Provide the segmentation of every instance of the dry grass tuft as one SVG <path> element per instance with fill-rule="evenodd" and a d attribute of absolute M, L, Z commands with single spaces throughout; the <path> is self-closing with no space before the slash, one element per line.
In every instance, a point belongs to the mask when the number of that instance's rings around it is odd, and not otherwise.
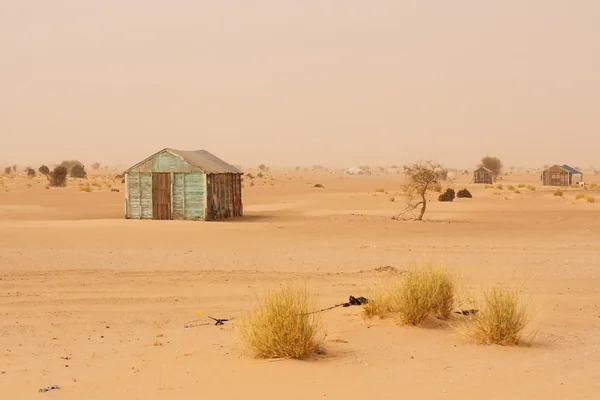
<path fill-rule="evenodd" d="M 385 191 L 385 189 L 381 188 L 377 188 L 373 191 L 376 193 L 384 193 Z"/>
<path fill-rule="evenodd" d="M 397 282 L 393 285 L 387 284 L 380 284 L 378 287 L 370 289 L 368 294 L 369 302 L 363 305 L 363 314 L 365 318 L 373 318 L 375 315 L 382 319 L 389 312 L 393 311 L 391 294 L 394 290 L 394 285 L 399 285 Z"/>
<path fill-rule="evenodd" d="M 391 202 L 395 202 L 395 196 L 394 198 L 393 196 L 389 198 L 390 203 Z"/>
<path fill-rule="evenodd" d="M 497 184 L 496 183 L 495 188 L 499 190 L 503 190 L 504 188 L 505 187 L 501 184 Z"/>
<path fill-rule="evenodd" d="M 407 273 L 402 282 L 396 289 L 391 291 L 390 300 L 391 308 L 398 313 L 398 318 L 400 322 L 413 325 L 418 325 L 432 312 L 436 313 L 437 317 L 441 319 L 448 319 L 454 306 L 456 287 L 456 279 L 452 277 L 446 269 L 442 267 L 429 267 L 416 268 Z"/>
<path fill-rule="evenodd" d="M 433 191 L 439 193 L 443 192 L 442 191 L 442 185 L 440 183 L 436 183 L 433 187 Z"/>
<path fill-rule="evenodd" d="M 589 196 L 587 196 L 586 199 L 587 203 L 595 203 L 595 197 Z"/>
<path fill-rule="evenodd" d="M 585 194 L 581 193 L 578 193 L 577 195 L 576 193 L 575 200 L 578 200 L 586 198 Z"/>
<path fill-rule="evenodd" d="M 92 191 L 92 189 L 90 185 L 88 184 L 83 185 L 79 186 L 79 190 L 82 192 L 88 192 L 88 193 Z"/>
<path fill-rule="evenodd" d="M 482 308 L 479 313 L 471 317 L 467 323 L 459 328 L 460 332 L 464 338 L 481 344 L 516 345 L 523 339 L 523 333 L 524 329 L 530 320 L 530 315 L 527 309 L 527 305 L 521 304 L 520 295 L 520 291 L 516 289 L 499 288 L 483 289 L 484 303 Z"/>
<path fill-rule="evenodd" d="M 318 313 L 310 314 L 311 308 L 310 296 L 305 284 L 297 283 L 293 284 L 284 284 L 279 288 L 269 291 L 249 313 L 241 319 L 239 326 L 239 332 L 248 349 L 258 358 L 277 358 L 288 357 L 301 359 L 309 357 L 317 351 L 324 341 L 326 336 Z"/>
<path fill-rule="evenodd" d="M 509 191 L 516 191 L 516 188 L 512 185 L 508 185 L 507 188 Z"/>
<path fill-rule="evenodd" d="M 553 196 L 558 197 L 562 197 L 563 195 L 563 191 L 559 189 L 557 189 L 553 194 Z"/>
<path fill-rule="evenodd" d="M 526 186 L 526 185 L 522 183 L 517 186 L 519 188 L 525 188 Z"/>

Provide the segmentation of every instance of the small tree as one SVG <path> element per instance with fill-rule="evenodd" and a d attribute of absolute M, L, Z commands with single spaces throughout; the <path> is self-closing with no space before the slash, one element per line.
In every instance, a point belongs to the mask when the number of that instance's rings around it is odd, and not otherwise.
<path fill-rule="evenodd" d="M 11 174 L 12 172 L 12 167 L 6 167 L 4 171 L 6 175 L 7 174 Z"/>
<path fill-rule="evenodd" d="M 416 219 L 421 221 L 425 213 L 428 200 L 426 195 L 433 191 L 435 185 L 438 181 L 439 174 L 443 172 L 444 168 L 440 165 L 432 161 L 419 161 L 403 167 L 407 182 L 403 188 L 404 193 L 408 204 L 406 208 L 403 212 L 415 210 L 420 207 L 419 215 Z"/>
<path fill-rule="evenodd" d="M 49 180 L 50 178 L 50 171 L 48 167 L 49 166 L 43 165 L 37 170 L 42 174 L 45 175 Z"/>
<path fill-rule="evenodd" d="M 74 166 L 77 165 L 82 165 L 84 164 L 77 160 L 64 160 L 58 165 L 64 167 L 68 170 L 66 171 L 71 171 Z"/>
<path fill-rule="evenodd" d="M 99 162 L 96 162 L 91 165 L 91 168 L 96 171 L 100 169 L 101 165 Z"/>
<path fill-rule="evenodd" d="M 50 186 L 55 187 L 62 187 L 66 186 L 66 181 L 68 172 L 66 168 L 62 166 L 57 166 L 50 174 Z"/>
<path fill-rule="evenodd" d="M 499 158 L 487 156 L 482 158 L 480 166 L 482 166 L 490 170 L 495 178 L 500 174 L 503 168 L 503 164 Z"/>
<path fill-rule="evenodd" d="M 80 164 L 76 164 L 71 168 L 70 172 L 70 176 L 74 178 L 85 178 L 87 177 L 87 173 L 84 166 Z"/>
<path fill-rule="evenodd" d="M 31 177 L 34 177 L 36 175 L 36 171 L 32 168 L 31 167 L 27 167 L 25 171 L 26 171 L 27 175 L 27 176 Z"/>

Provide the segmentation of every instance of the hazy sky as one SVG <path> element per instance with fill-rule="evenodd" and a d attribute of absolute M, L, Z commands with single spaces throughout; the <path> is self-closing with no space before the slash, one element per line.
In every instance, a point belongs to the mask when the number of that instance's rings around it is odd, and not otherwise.
<path fill-rule="evenodd" d="M 420 158 L 434 159 L 452 166 L 468 167 L 487 154 L 500 156 L 506 165 L 533 166 L 563 162 L 584 167 L 600 164 L 600 0 L 412 0 L 307 0 L 239 1 L 217 0 L 0 0 L 0 164 L 54 162 L 73 157 L 89 162 L 132 164 L 165 146 L 185 150 L 206 149 L 234 164 L 308 165 L 317 163 L 330 166 L 399 163 Z"/>

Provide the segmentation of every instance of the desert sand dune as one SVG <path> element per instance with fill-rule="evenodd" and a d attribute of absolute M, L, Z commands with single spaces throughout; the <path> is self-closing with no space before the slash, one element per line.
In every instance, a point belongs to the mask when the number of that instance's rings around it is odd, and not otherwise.
<path fill-rule="evenodd" d="M 31 181 L 21 177 L 5 182 L 6 191 L 0 191 L 0 386 L 3 398 L 120 399 L 220 398 L 233 399 L 259 393 L 263 399 L 373 399 L 398 398 L 596 398 L 600 388 L 600 311 L 598 281 L 600 274 L 600 204 L 575 199 L 576 189 L 565 190 L 563 197 L 554 197 L 551 190 L 515 191 L 478 188 L 461 177 L 455 187 L 469 187 L 475 198 L 446 203 L 431 202 L 425 222 L 391 220 L 403 206 L 400 175 L 356 176 L 288 172 L 244 188 L 245 218 L 221 222 L 123 220 L 123 194 L 105 188 L 82 193 L 73 181 L 66 189 L 45 189 L 45 181 L 26 187 Z M 302 279 L 317 293 L 318 307 L 344 302 L 350 295 L 366 295 L 372 285 L 395 276 L 425 258 L 460 273 L 465 289 L 477 294 L 481 285 L 523 285 L 533 317 L 527 332 L 538 331 L 531 345 L 504 347 L 471 344 L 460 339 L 451 327 L 430 321 L 420 328 L 399 326 L 390 318 L 364 320 L 360 307 L 336 308 L 321 315 L 328 332 L 325 354 L 306 361 L 283 360 L 259 361 L 246 354 L 236 333 L 235 319 L 222 326 L 203 325 L 208 315 L 221 318 L 237 317 L 249 308 L 259 294 L 276 283 Z M 505 177 L 504 185 L 535 184 L 539 177 L 533 173 Z M 40 395 L 37 389 L 56 384 L 61 389 Z M 600 198 L 600 192 L 590 188 L 585 194 Z M 118 180 L 111 187 L 123 190 Z"/>

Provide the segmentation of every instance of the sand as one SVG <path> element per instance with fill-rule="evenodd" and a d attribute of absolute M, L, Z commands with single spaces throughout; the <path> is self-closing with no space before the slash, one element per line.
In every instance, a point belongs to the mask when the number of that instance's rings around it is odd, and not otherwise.
<path fill-rule="evenodd" d="M 576 189 L 567 190 L 562 198 L 547 190 L 515 192 L 477 187 L 460 178 L 456 188 L 468 187 L 475 197 L 448 203 L 431 202 L 426 222 L 401 222 L 390 219 L 403 207 L 399 175 L 348 176 L 295 171 L 273 173 L 273 178 L 244 189 L 245 218 L 223 222 L 143 221 L 123 220 L 123 193 L 111 192 L 106 184 L 90 193 L 80 192 L 75 181 L 63 189 L 45 189 L 45 178 L 4 178 L 0 190 L 0 394 L 3 399 L 53 398 L 58 399 L 242 399 L 384 399 L 389 398 L 598 399 L 600 380 L 600 192 L 591 189 L 585 193 L 599 198 L 596 204 L 574 199 Z M 399 326 L 391 318 L 364 320 L 359 307 L 339 308 L 321 314 L 329 335 L 325 353 L 310 360 L 256 360 L 246 354 L 236 333 L 235 319 L 222 326 L 204 325 L 209 316 L 224 318 L 241 316 L 264 290 L 286 280 L 304 279 L 316 295 L 317 305 L 324 307 L 347 300 L 349 295 L 367 295 L 372 285 L 398 277 L 415 262 L 424 260 L 443 264 L 460 275 L 466 291 L 477 294 L 481 285 L 521 286 L 534 318 L 526 331 L 537 333 L 531 344 L 505 347 L 464 342 L 450 326 L 429 319 L 422 328 Z M 507 175 L 503 184 L 538 183 L 536 174 Z M 40 394 L 37 389 L 56 384 L 61 389 Z M 120 181 L 108 181 L 115 188 L 123 190 Z M 373 193 L 376 188 L 384 188 L 388 193 Z M 324 189 L 311 188 L 316 183 L 324 184 Z"/>

